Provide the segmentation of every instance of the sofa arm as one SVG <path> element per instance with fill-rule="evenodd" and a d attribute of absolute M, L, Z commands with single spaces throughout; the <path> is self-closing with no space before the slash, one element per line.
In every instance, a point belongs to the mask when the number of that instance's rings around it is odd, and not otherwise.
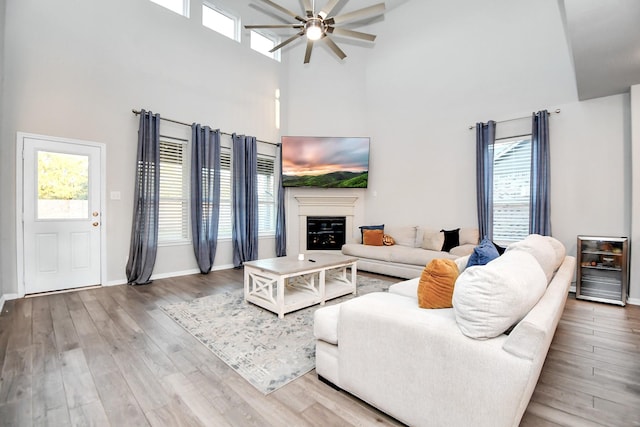
<path fill-rule="evenodd" d="M 517 412 L 529 375 L 531 362 L 504 351 L 502 347 L 507 337 L 503 335 L 489 340 L 476 340 L 464 336 L 458 328 L 452 309 L 431 310 L 419 309 L 416 299 L 385 293 L 371 293 L 341 304 L 338 327 L 339 369 L 339 386 L 406 423 L 410 425 L 487 426 L 502 426 L 517 425 L 521 415 Z"/>

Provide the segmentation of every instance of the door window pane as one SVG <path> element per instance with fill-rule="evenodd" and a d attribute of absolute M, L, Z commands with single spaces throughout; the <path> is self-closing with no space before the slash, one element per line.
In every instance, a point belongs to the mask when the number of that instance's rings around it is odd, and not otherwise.
<path fill-rule="evenodd" d="M 37 155 L 37 192 L 38 196 L 37 211 L 37 219 L 89 219 L 88 195 L 89 179 L 89 160 L 88 156 L 43 151 L 39 151 Z"/>

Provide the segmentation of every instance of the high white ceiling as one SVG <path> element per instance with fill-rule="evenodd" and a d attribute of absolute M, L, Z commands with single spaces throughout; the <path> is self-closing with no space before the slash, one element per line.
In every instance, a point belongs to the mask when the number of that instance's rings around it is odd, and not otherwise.
<path fill-rule="evenodd" d="M 557 0 L 564 22 L 566 37 L 573 59 L 578 96 L 580 100 L 584 100 L 628 92 L 631 85 L 640 84 L 640 0 Z M 410 0 L 340 0 L 333 14 L 340 14 L 385 1 L 388 14 Z M 293 22 L 261 1 L 249 0 L 251 6 L 257 14 L 254 18 L 260 23 Z M 301 11 L 301 0 L 273 0 L 274 2 L 297 12 Z M 314 1 L 316 10 L 322 8 L 329 0 Z M 292 34 L 291 31 L 279 31 L 280 34 Z M 372 22 L 383 20 L 385 17 L 377 17 Z M 557 42 L 564 43 L 564 39 Z"/>
<path fill-rule="evenodd" d="M 583 100 L 628 92 L 631 85 L 640 84 L 640 0 L 559 0 L 561 10 L 564 10 L 566 33 L 573 56 L 579 100 Z"/>

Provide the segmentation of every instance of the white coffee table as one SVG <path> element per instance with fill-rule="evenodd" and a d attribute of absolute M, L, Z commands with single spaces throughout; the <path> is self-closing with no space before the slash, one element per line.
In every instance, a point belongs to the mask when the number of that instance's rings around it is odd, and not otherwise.
<path fill-rule="evenodd" d="M 325 301 L 352 293 L 356 295 L 357 258 L 337 254 L 317 253 L 308 255 L 302 261 L 295 257 L 286 257 L 258 260 L 244 263 L 244 296 L 245 300 L 275 313 L 281 318 L 287 313 L 317 304 L 324 305 Z"/>

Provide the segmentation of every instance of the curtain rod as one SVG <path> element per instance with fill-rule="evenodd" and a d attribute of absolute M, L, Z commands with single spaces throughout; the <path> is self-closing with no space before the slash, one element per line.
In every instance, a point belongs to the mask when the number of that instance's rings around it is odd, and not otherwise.
<path fill-rule="evenodd" d="M 190 124 L 172 119 L 166 118 L 161 116 L 160 119 L 166 121 L 170 122 L 189 127 L 191 127 L 191 124 Z M 281 145 L 280 144 L 256 139 L 257 141 L 258 142 L 272 145 L 277 146 Z M 137 115 L 136 116 L 141 114 L 141 111 L 133 109 L 132 110 L 133 114 Z M 222 135 L 232 136 L 233 135 L 226 132 L 219 131 Z"/>
<path fill-rule="evenodd" d="M 520 117 L 509 119 L 498 121 L 495 123 L 501 123 L 529 118 L 531 116 L 523 116 L 525 117 Z M 548 112 L 549 115 L 554 114 L 558 114 L 562 111 L 559 109 L 557 109 L 551 112 Z M 476 125 L 472 125 L 467 129 L 471 130 L 475 129 Z"/>

